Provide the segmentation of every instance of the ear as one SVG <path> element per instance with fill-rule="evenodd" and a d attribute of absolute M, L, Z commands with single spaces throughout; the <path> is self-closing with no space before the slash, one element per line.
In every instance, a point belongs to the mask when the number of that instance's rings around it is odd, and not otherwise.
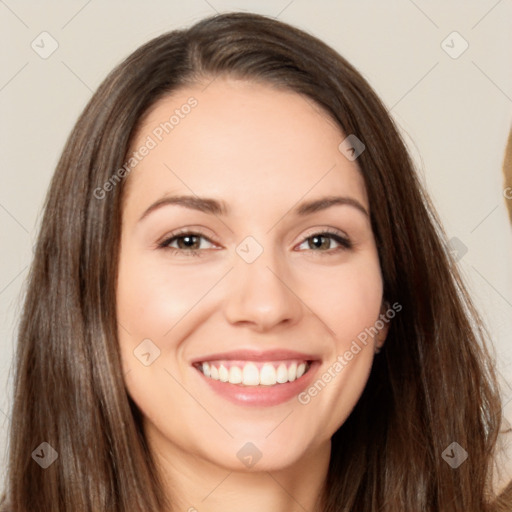
<path fill-rule="evenodd" d="M 378 332 L 374 338 L 375 348 L 375 352 L 379 353 L 386 340 L 388 333 L 391 320 L 388 315 L 387 312 L 391 307 L 388 301 L 384 300 L 381 306 L 379 318 L 376 322 L 376 326 L 378 327 Z"/>

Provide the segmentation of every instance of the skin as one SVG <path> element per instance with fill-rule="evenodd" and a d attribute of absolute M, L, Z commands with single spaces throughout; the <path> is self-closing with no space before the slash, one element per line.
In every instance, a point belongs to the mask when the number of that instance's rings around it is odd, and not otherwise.
<path fill-rule="evenodd" d="M 367 327 L 373 326 L 382 311 L 383 285 L 376 246 L 368 216 L 351 205 L 337 205 L 300 218 L 290 211 L 303 201 L 330 195 L 350 196 L 370 211 L 361 170 L 337 149 L 345 135 L 322 109 L 299 94 L 245 81 L 218 77 L 212 84 L 188 87 L 160 100 L 146 115 L 133 142 L 133 151 L 143 145 L 154 129 L 192 96 L 199 102 L 130 173 L 125 191 L 117 295 L 120 347 L 127 391 L 143 413 L 146 436 L 176 510 L 220 511 L 272 511 L 319 510 L 316 502 L 327 474 L 331 437 L 347 418 L 366 385 L 376 347 L 385 342 L 386 326 L 306 406 L 294 399 L 268 408 L 233 404 L 211 391 L 190 361 L 208 354 L 242 348 L 263 350 L 283 348 L 316 354 L 323 360 L 314 380 L 320 377 Z M 139 220 L 148 207 L 166 195 L 191 194 L 225 201 L 232 212 L 224 217 L 173 205 L 161 206 Z M 180 228 L 204 235 L 195 244 L 202 256 L 189 256 L 184 242 L 174 241 L 169 249 L 157 245 Z M 262 254 L 250 264 L 240 257 L 235 248 L 250 235 L 264 248 Z M 143 339 L 150 339 L 161 352 L 153 363 L 145 367 L 133 354 Z M 319 249 L 309 237 L 328 228 L 349 238 L 354 246 L 347 250 L 327 236 Z M 245 467 L 236 454 L 247 442 L 255 444 L 263 456 L 252 468 Z"/>

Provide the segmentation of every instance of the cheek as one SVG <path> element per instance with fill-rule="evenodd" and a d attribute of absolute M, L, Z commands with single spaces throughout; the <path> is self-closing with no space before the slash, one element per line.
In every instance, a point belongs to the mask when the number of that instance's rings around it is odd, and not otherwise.
<path fill-rule="evenodd" d="M 367 257 L 354 260 L 353 263 L 341 266 L 334 271 L 318 273 L 315 279 L 316 286 L 312 288 L 308 300 L 314 310 L 332 332 L 332 350 L 328 359 L 324 361 L 316 379 L 312 384 L 299 398 L 299 403 L 325 417 L 326 421 L 322 426 L 330 436 L 343 424 L 361 396 L 368 379 L 374 356 L 374 346 L 372 338 L 375 333 L 374 327 L 379 317 L 382 300 L 383 287 L 381 274 L 376 253 L 368 253 Z"/>
<path fill-rule="evenodd" d="M 363 272 L 354 272 L 343 277 L 341 282 L 337 283 L 339 286 L 338 300 L 334 301 L 331 308 L 325 309 L 331 313 L 330 320 L 333 322 L 335 331 L 338 333 L 337 339 L 344 342 L 349 338 L 351 339 L 355 337 L 367 327 L 371 326 L 377 319 L 381 305 L 382 299 L 382 282 L 380 278 L 380 274 L 375 268 L 373 272 L 368 268 Z"/>
<path fill-rule="evenodd" d="M 171 268 L 146 258 L 128 255 L 120 262 L 117 295 L 119 320 L 135 338 L 153 337 L 157 339 L 161 338 L 195 306 L 208 289 L 218 278 L 217 274 L 203 267 L 204 271 L 199 268 L 192 273 L 178 266 Z"/>
<path fill-rule="evenodd" d="M 337 346 L 337 350 L 344 350 L 345 345 L 350 342 L 368 327 L 373 325 L 378 318 L 382 302 L 383 284 L 377 254 L 371 250 L 368 253 L 336 268 L 323 268 L 315 272 L 314 279 L 309 278 L 307 284 L 303 285 L 305 301 L 330 329 Z"/>
<path fill-rule="evenodd" d="M 197 310 L 193 308 L 218 278 L 216 274 L 212 276 L 211 267 L 208 273 L 199 269 L 199 279 L 191 279 L 191 271 L 185 271 L 183 267 L 162 264 L 162 260 L 149 258 L 136 250 L 131 251 L 127 248 L 122 254 L 119 264 L 117 292 L 117 312 L 119 324 L 118 335 L 126 387 L 131 397 L 145 416 L 155 423 L 164 415 L 165 421 L 172 424 L 172 431 L 179 437 L 186 437 L 186 429 L 182 431 L 183 421 L 170 421 L 165 411 L 169 411 L 170 404 L 174 404 L 178 409 L 191 406 L 190 397 L 176 381 L 183 381 L 184 375 L 180 373 L 182 369 L 175 361 L 179 353 L 180 340 L 186 336 L 187 323 Z M 149 363 L 146 367 L 143 354 L 150 352 Z"/>

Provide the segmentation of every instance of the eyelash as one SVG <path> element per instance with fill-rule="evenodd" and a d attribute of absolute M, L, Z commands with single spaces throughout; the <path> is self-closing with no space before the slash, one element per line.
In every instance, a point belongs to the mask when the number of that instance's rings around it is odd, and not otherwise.
<path fill-rule="evenodd" d="M 214 243 L 209 238 L 198 232 L 186 231 L 182 231 L 173 234 L 158 244 L 158 248 L 172 252 L 170 254 L 185 253 L 189 256 L 197 256 L 201 257 L 204 253 L 202 249 L 194 249 L 188 250 L 169 247 L 170 244 L 179 239 L 189 236 L 201 237 L 211 243 Z M 352 249 L 352 244 L 350 240 L 342 236 L 336 231 L 327 230 L 317 232 L 310 235 L 303 239 L 299 245 L 301 245 L 309 239 L 320 236 L 329 238 L 340 244 L 340 247 L 331 250 L 323 251 L 321 250 L 312 252 L 325 253 L 321 256 L 337 254 L 340 251 Z"/>

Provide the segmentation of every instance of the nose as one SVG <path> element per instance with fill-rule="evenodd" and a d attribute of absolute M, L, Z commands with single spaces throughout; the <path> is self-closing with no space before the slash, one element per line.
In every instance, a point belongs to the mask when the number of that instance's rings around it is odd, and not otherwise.
<path fill-rule="evenodd" d="M 295 289 L 292 273 L 286 267 L 286 263 L 281 259 L 271 249 L 265 249 L 261 255 L 250 264 L 238 257 L 230 276 L 225 306 L 225 315 L 228 321 L 233 324 L 247 324 L 253 329 L 259 331 L 266 331 L 282 324 L 289 327 L 299 322 L 303 314 L 305 306 L 299 295 L 300 290 Z"/>

